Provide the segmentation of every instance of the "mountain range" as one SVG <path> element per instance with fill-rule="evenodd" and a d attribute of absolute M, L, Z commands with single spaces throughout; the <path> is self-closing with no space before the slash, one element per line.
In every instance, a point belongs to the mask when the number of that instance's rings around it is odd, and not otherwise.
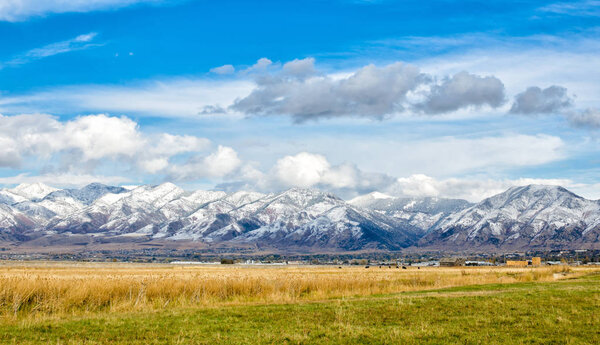
<path fill-rule="evenodd" d="M 115 187 L 94 183 L 79 189 L 55 189 L 39 182 L 0 190 L 0 246 L 11 249 L 33 250 L 67 248 L 118 250 L 132 246 L 163 246 L 197 248 L 208 250 L 243 250 L 255 252 L 328 252 L 426 250 L 479 251 L 546 249 L 583 249 L 600 248 L 600 202 L 582 198 L 561 187 L 537 185 L 515 187 L 475 204 L 460 199 L 426 198 L 399 198 L 376 192 L 345 201 L 332 194 L 312 189 L 293 188 L 279 193 L 263 194 L 254 192 L 186 191 L 171 183 L 155 186 L 145 185 L 132 188 Z"/>

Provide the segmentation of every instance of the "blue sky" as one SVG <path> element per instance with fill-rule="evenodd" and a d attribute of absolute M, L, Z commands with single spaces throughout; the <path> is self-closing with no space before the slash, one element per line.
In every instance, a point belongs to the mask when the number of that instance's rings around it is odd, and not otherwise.
<path fill-rule="evenodd" d="M 589 198 L 600 198 L 598 134 L 600 127 L 600 44 L 599 40 L 600 2 L 594 0 L 562 2 L 520 1 L 241 1 L 81 0 L 71 1 L 13 0 L 0 5 L 0 139 L 0 183 L 7 185 L 37 181 L 59 186 L 80 185 L 95 181 L 118 184 L 174 182 L 186 188 L 249 189 L 268 192 L 295 186 L 328 189 L 347 198 L 374 191 L 403 196 L 460 197 L 475 201 L 514 185 L 533 183 L 561 184 Z"/>

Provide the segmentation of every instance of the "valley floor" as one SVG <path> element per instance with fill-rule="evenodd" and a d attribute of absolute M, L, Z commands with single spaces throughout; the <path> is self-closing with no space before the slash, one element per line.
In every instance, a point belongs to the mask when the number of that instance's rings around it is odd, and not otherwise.
<path fill-rule="evenodd" d="M 600 340 L 600 276 L 598 270 L 579 269 L 551 274 L 559 280 L 543 279 L 519 282 L 466 285 L 439 289 L 382 294 L 369 294 L 319 299 L 301 298 L 294 302 L 270 303 L 260 300 L 230 303 L 215 303 L 198 306 L 183 305 L 175 307 L 165 306 L 145 307 L 138 311 L 110 310 L 85 311 L 85 304 L 68 312 L 39 312 L 31 309 L 15 310 L 15 314 L 4 313 L 0 320 L 0 344 L 291 344 L 585 344 L 598 344 Z M 465 276 L 478 273 L 494 272 L 499 278 L 521 273 L 498 268 L 485 271 L 457 269 L 443 271 Z M 313 273 L 329 275 L 330 269 L 311 268 Z M 416 272 L 385 272 L 387 280 L 393 274 L 404 275 Z M 416 273 L 426 275 L 436 274 L 432 270 Z M 8 270 L 0 270 L 6 279 Z M 270 275 L 278 271 L 265 269 Z"/>

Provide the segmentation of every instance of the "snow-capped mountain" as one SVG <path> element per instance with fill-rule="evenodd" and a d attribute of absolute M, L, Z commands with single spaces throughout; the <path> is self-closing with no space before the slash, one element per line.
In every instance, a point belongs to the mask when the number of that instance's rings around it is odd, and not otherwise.
<path fill-rule="evenodd" d="M 0 242 L 5 241 L 9 242 L 14 241 L 20 241 L 25 239 L 22 233 L 35 227 L 35 222 L 21 212 L 11 207 L 11 206 L 0 203 Z"/>
<path fill-rule="evenodd" d="M 239 192 L 228 195 L 213 194 L 213 199 L 207 198 L 205 203 L 196 205 L 196 210 L 185 217 L 173 218 L 159 226 L 151 225 L 139 232 L 140 235 L 150 235 L 154 238 L 168 238 L 176 240 L 199 240 L 209 243 L 228 242 L 233 245 L 252 244 L 259 246 L 281 248 L 292 247 L 344 249 L 349 250 L 369 247 L 395 249 L 414 243 L 417 238 L 410 230 L 398 227 L 394 220 L 368 211 L 356 209 L 333 195 L 314 190 L 294 188 L 281 193 L 266 195 L 257 193 Z"/>
<path fill-rule="evenodd" d="M 205 248 L 253 248 L 257 250 L 293 250 L 298 252 L 372 250 L 397 250 L 408 247 L 431 249 L 473 250 L 547 248 L 587 248 L 600 246 L 600 202 L 583 199 L 561 187 L 537 186 L 516 187 L 476 204 L 461 200 L 430 198 L 399 198 L 379 193 L 371 193 L 346 202 L 332 194 L 312 189 L 293 188 L 279 193 L 263 194 L 254 192 L 186 191 L 171 183 L 155 186 L 144 185 L 129 189 L 94 184 L 78 189 L 57 189 L 40 184 L 0 190 L 0 242 L 32 246 L 77 243 L 94 243 L 101 247 L 113 243 L 184 243 Z"/>
<path fill-rule="evenodd" d="M 23 183 L 12 189 L 6 190 L 15 195 L 17 195 L 29 200 L 36 199 L 40 199 L 44 197 L 52 192 L 56 191 L 57 189 L 46 185 L 42 183 L 32 183 L 34 184 Z"/>
<path fill-rule="evenodd" d="M 585 199 L 561 187 L 555 186 L 530 185 L 528 186 L 511 188 L 505 192 L 489 198 L 460 212 L 451 215 L 442 221 L 436 228 L 420 240 L 420 245 L 454 249 L 491 248 L 512 248 L 517 249 L 540 248 L 580 248 L 600 243 L 600 202 Z"/>
<path fill-rule="evenodd" d="M 48 190 L 46 194 L 13 197 L 11 190 L 3 190 L 7 196 L 1 200 L 6 211 L 5 232 L 19 230 L 22 235 L 34 239 L 62 236 L 88 236 L 106 241 L 187 241 L 215 244 L 227 243 L 232 246 L 246 246 L 251 245 L 264 248 L 316 248 L 336 250 L 381 249 L 399 249 L 416 243 L 418 239 L 416 228 L 402 224 L 395 219 L 376 212 L 353 206 L 333 195 L 315 190 L 294 188 L 280 193 L 266 195 L 261 193 L 240 191 L 230 194 L 218 191 L 202 191 L 186 192 L 170 182 L 155 186 L 142 186 L 129 190 L 122 188 L 93 184 L 80 189 L 54 190 L 40 186 L 39 190 Z"/>
<path fill-rule="evenodd" d="M 437 226 L 439 222 L 449 215 L 463 210 L 472 205 L 468 201 L 460 199 L 450 199 L 429 197 L 415 198 L 403 198 L 390 196 L 379 192 L 374 192 L 350 200 L 349 203 L 355 206 L 373 210 L 407 223 L 420 230 L 423 234 Z"/>

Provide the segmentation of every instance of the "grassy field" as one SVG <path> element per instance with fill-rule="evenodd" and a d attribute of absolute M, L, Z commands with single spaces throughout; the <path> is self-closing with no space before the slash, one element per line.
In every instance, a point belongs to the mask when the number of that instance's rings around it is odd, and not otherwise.
<path fill-rule="evenodd" d="M 101 344 L 210 344 L 221 343 L 244 344 L 349 344 L 365 343 L 388 344 L 595 344 L 600 343 L 600 275 L 597 269 L 571 267 L 547 268 L 438 268 L 398 270 L 394 268 L 332 267 L 184 267 L 112 264 L 5 263 L 0 268 L 0 344 Z"/>

